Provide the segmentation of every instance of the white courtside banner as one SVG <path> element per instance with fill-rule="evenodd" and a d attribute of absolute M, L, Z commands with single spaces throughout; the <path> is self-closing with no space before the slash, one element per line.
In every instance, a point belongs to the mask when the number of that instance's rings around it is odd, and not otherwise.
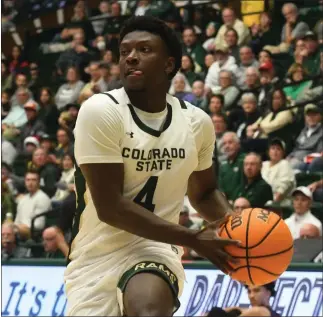
<path fill-rule="evenodd" d="M 66 299 L 64 294 L 63 277 L 64 267 L 56 266 L 13 266 L 2 266 L 2 316 L 64 316 L 66 305 Z M 207 269 L 186 269 L 186 281 L 181 299 L 181 306 L 175 316 L 199 316 L 208 311 L 214 306 L 226 307 L 235 306 L 248 307 L 248 301 L 247 294 L 242 285 L 223 275 L 220 271 Z M 272 302 L 273 309 L 283 316 L 322 316 L 323 302 L 322 292 L 323 286 L 322 272 L 292 271 L 286 271 L 276 284 L 277 295 Z"/>

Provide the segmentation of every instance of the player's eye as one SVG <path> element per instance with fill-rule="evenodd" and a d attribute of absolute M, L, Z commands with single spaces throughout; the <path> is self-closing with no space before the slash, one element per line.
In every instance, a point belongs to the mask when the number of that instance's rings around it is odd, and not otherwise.
<path fill-rule="evenodd" d="M 147 46 L 145 46 L 141 48 L 141 51 L 145 53 L 151 52 L 151 48 Z"/>
<path fill-rule="evenodd" d="M 123 50 L 120 50 L 120 54 L 121 56 L 125 56 L 129 54 L 129 51 L 125 49 L 121 49 Z"/>

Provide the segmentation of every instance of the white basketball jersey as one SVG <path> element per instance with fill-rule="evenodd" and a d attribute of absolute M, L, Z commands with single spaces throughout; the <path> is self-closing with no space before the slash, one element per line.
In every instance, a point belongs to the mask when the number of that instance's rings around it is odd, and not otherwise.
<path fill-rule="evenodd" d="M 82 164 L 99 163 L 124 163 L 124 186 L 123 195 L 127 198 L 142 206 L 157 216 L 173 223 L 178 223 L 180 213 L 187 188 L 188 180 L 192 172 L 206 169 L 211 166 L 215 139 L 213 125 L 208 115 L 198 108 L 186 102 L 180 102 L 177 98 L 167 95 L 167 114 L 163 125 L 160 131 L 155 130 L 145 124 L 139 117 L 130 102 L 125 90 L 123 88 L 106 93 L 96 94 L 86 101 L 81 107 L 75 129 L 75 155 L 78 166 Z M 70 259 L 90 258 L 99 257 L 133 244 L 145 239 L 108 225 L 98 219 L 89 191 L 87 189 L 84 197 L 80 197 L 86 188 L 85 183 L 79 182 L 76 177 L 76 184 L 79 204 L 84 198 L 81 208 L 78 212 L 81 219 L 76 224 L 78 231 L 73 241 L 71 250 Z"/>

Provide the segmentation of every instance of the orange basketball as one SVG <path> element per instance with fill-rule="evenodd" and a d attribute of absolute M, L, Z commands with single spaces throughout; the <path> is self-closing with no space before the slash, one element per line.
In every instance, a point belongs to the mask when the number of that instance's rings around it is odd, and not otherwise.
<path fill-rule="evenodd" d="M 228 221 L 220 228 L 219 235 L 223 238 L 229 238 L 241 241 L 241 246 L 230 246 L 226 247 L 226 251 L 232 256 L 240 260 L 239 264 L 232 264 L 234 270 L 231 276 L 234 279 L 248 285 L 263 285 L 271 282 L 277 279 L 288 267 L 291 261 L 293 254 L 293 239 L 289 229 L 282 218 L 273 212 L 268 211 L 260 208 L 250 208 L 242 211 L 242 212 L 230 217 Z"/>

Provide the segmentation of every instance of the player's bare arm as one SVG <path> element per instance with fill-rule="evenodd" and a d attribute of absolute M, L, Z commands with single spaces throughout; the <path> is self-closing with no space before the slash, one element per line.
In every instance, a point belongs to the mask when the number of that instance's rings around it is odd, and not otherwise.
<path fill-rule="evenodd" d="M 238 241 L 222 239 L 218 238 L 213 228 L 208 229 L 200 236 L 197 231 L 188 229 L 179 225 L 171 223 L 157 216 L 153 213 L 122 196 L 124 173 L 123 164 L 82 164 L 80 167 L 88 185 L 99 219 L 107 224 L 126 231 L 144 238 L 170 244 L 186 246 L 195 250 L 200 254 L 206 257 L 226 273 L 230 272 L 232 268 L 229 262 L 234 260 L 223 251 L 223 247 L 229 244 L 238 244 Z"/>
<path fill-rule="evenodd" d="M 213 169 L 212 167 L 208 168 L 209 169 L 194 172 L 190 177 L 188 187 L 188 195 L 191 205 L 201 214 L 203 218 L 210 222 L 216 221 L 220 219 L 233 212 L 232 208 L 225 197 L 217 188 Z"/>

